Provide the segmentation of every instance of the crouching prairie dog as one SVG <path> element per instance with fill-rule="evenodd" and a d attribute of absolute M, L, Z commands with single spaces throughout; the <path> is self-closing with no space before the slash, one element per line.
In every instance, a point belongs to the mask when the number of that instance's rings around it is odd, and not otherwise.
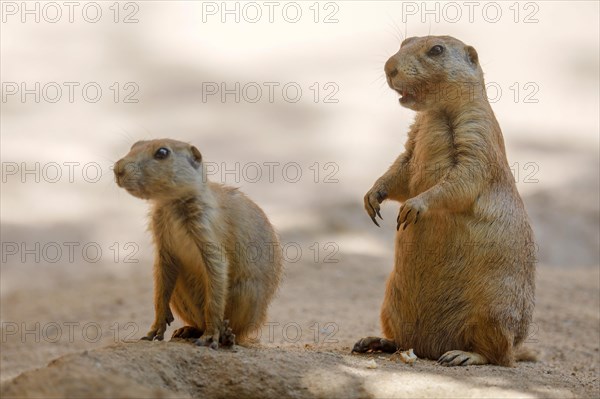
<path fill-rule="evenodd" d="M 265 320 L 268 306 L 277 289 L 282 271 L 282 259 L 278 239 L 271 224 L 261 209 L 238 189 L 205 180 L 201 152 L 192 145 L 168 139 L 135 142 L 127 156 L 115 163 L 114 170 L 117 184 L 136 197 L 150 201 L 152 206 L 150 225 L 155 244 L 154 287 L 155 322 L 143 340 L 162 340 L 167 327 L 174 319 L 170 308 L 188 325 L 174 332 L 173 338 L 197 338 L 196 344 L 214 347 L 233 344 L 232 332 L 237 343 L 243 343 Z"/>
<path fill-rule="evenodd" d="M 535 265 L 533 237 L 528 218 L 507 161 L 502 133 L 485 94 L 483 73 L 475 49 L 450 36 L 411 37 L 403 41 L 399 51 L 387 61 L 384 68 L 389 86 L 400 94 L 400 104 L 417 112 L 403 152 L 367 193 L 364 199 L 366 211 L 375 223 L 380 214 L 380 203 L 386 200 L 402 202 L 396 222 L 395 266 L 388 280 L 380 319 L 385 338 L 370 337 L 357 341 L 354 352 L 407 350 L 413 348 L 416 356 L 438 360 L 440 364 L 449 366 L 487 364 L 511 366 L 515 360 L 523 360 L 530 355 L 520 345 L 527 336 L 533 313 Z"/>

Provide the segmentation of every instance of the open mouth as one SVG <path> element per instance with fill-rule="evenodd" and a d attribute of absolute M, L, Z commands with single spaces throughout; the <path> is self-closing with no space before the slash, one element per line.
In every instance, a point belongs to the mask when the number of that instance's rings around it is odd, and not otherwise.
<path fill-rule="evenodd" d="M 394 89 L 400 96 L 399 102 L 402 104 L 411 103 L 415 101 L 416 99 L 415 95 L 412 91 L 407 88 L 403 87 L 399 88 L 394 88 Z"/>

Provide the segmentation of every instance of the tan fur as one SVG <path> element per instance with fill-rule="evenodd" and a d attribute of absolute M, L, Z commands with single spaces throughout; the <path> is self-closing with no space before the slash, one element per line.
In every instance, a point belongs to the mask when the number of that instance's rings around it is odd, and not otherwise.
<path fill-rule="evenodd" d="M 224 327 L 224 320 L 228 320 L 237 342 L 243 343 L 265 320 L 268 306 L 278 286 L 282 270 L 282 261 L 278 239 L 266 216 L 258 206 L 237 189 L 206 181 L 200 153 L 194 146 L 174 140 L 164 139 L 136 142 L 127 156 L 115 163 L 115 173 L 118 185 L 137 197 L 150 200 L 152 204 L 151 226 L 156 248 L 154 269 L 155 291 L 155 320 L 147 339 L 162 339 L 167 326 L 173 319 L 170 307 L 189 325 L 204 332 L 198 343 L 218 343 Z M 164 159 L 154 159 L 158 148 L 167 148 L 170 154 Z"/>
<path fill-rule="evenodd" d="M 535 268 L 533 234 L 506 158 L 502 133 L 486 97 L 483 75 L 475 49 L 454 38 L 429 36 L 404 40 L 399 52 L 386 61 L 385 70 L 390 87 L 402 95 L 401 104 L 418 112 L 409 132 L 405 150 L 365 196 L 365 208 L 374 221 L 379 212 L 379 203 L 387 199 L 401 202 L 396 239 L 395 267 L 388 280 L 381 316 L 383 333 L 401 349 L 414 348 L 416 356 L 437 359 L 449 351 L 462 351 L 463 365 L 488 363 L 510 366 L 515 359 L 515 349 L 526 338 L 534 307 L 534 280 Z M 443 45 L 443 53 L 436 55 L 430 54 L 434 45 Z M 448 356 L 441 363 L 455 366 L 457 357 Z"/>

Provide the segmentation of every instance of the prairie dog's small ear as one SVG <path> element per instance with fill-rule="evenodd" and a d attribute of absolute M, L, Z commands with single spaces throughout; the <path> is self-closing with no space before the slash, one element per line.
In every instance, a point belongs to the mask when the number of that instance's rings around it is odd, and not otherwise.
<path fill-rule="evenodd" d="M 202 161 L 202 156 L 200 152 L 195 146 L 191 146 L 191 151 L 193 159 L 193 161 L 192 165 L 197 169 Z"/>
<path fill-rule="evenodd" d="M 474 47 L 470 46 L 466 46 L 466 50 L 467 56 L 469 60 L 472 64 L 477 65 L 478 63 L 478 55 Z"/>

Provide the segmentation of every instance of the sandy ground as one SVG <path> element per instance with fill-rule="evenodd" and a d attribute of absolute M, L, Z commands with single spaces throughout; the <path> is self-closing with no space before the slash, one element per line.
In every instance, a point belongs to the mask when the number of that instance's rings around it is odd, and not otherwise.
<path fill-rule="evenodd" d="M 1 102 L 0 135 L 2 160 L 0 305 L 1 337 L 0 372 L 2 397 L 199 397 L 263 396 L 273 397 L 600 397 L 600 356 L 599 65 L 598 2 L 538 2 L 537 24 L 516 23 L 506 2 L 502 21 L 492 24 L 475 17 L 475 23 L 421 22 L 418 15 L 403 23 L 401 2 L 339 2 L 338 24 L 297 23 L 221 24 L 217 18 L 199 24 L 201 2 L 139 2 L 138 24 L 113 24 L 110 3 L 102 3 L 105 18 L 98 23 L 21 23 L 19 18 L 2 23 L 0 68 L 3 83 L 96 82 L 105 90 L 102 100 L 90 104 L 77 95 L 73 102 L 21 101 L 17 94 Z M 489 366 L 446 369 L 421 358 L 412 366 L 392 361 L 385 355 L 350 356 L 350 348 L 359 337 L 380 334 L 378 316 L 387 276 L 393 265 L 394 225 L 398 204 L 383 204 L 383 227 L 375 228 L 362 208 L 362 196 L 401 151 L 413 113 L 398 106 L 397 96 L 386 88 L 381 68 L 406 31 L 410 35 L 451 34 L 476 47 L 486 75 L 504 93 L 492 104 L 504 132 L 508 157 L 533 224 L 539 247 L 537 305 L 528 346 L 539 352 L 539 361 L 508 368 Z M 151 268 L 152 246 L 146 228 L 147 205 L 114 186 L 110 166 L 138 139 L 167 136 L 195 143 L 216 169 L 211 179 L 240 187 L 266 211 L 288 248 L 285 278 L 256 346 L 216 352 L 182 343 L 139 343 L 153 319 Z M 217 98 L 201 102 L 205 82 L 295 82 L 305 90 L 301 101 L 222 102 Z M 114 102 L 110 86 L 135 82 L 139 103 Z M 266 167 L 257 183 L 240 173 L 248 164 L 280 163 L 272 181 Z M 295 161 L 303 175 L 297 182 L 281 169 Z M 522 101 L 534 82 L 536 103 Z M 71 180 L 66 162 L 79 162 Z M 51 168 L 57 165 L 63 176 L 54 182 Z M 96 181 L 93 167 L 84 173 L 86 164 L 102 168 Z M 337 86 L 333 104 L 322 101 Z M 315 81 L 321 92 L 318 101 L 313 98 Z M 167 333 L 181 325 L 177 319 Z"/>
<path fill-rule="evenodd" d="M 341 247 L 329 260 L 338 263 L 315 262 L 311 255 L 287 266 L 284 282 L 271 308 L 268 324 L 261 330 L 260 345 L 216 352 L 182 343 L 140 343 L 136 340 L 145 333 L 153 318 L 150 258 L 146 256 L 126 273 L 108 273 L 101 267 L 85 268 L 85 274 L 66 269 L 59 276 L 54 269 L 42 271 L 47 284 L 31 289 L 16 290 L 2 299 L 4 321 L 2 335 L 2 396 L 89 396 L 139 397 L 202 396 L 229 397 L 243 394 L 270 397 L 521 397 L 595 397 L 599 394 L 600 274 L 597 266 L 583 265 L 566 268 L 541 264 L 538 268 L 536 313 L 527 346 L 539 353 L 539 362 L 519 363 L 516 368 L 488 366 L 451 369 L 438 366 L 433 361 L 420 359 L 413 366 L 391 361 L 387 355 L 350 355 L 350 349 L 358 337 L 380 334 L 378 315 L 385 279 L 391 268 L 391 250 L 384 255 L 367 255 L 343 249 L 353 247 L 345 242 L 391 241 L 394 227 L 385 225 L 382 230 L 372 226 L 357 202 L 318 210 L 319 228 L 282 233 L 282 243 L 298 243 L 306 252 L 314 237 L 328 236 Z M 51 363 L 48 368 L 43 367 L 53 359 L 67 353 L 74 353 Z M 181 325 L 177 320 L 169 329 L 168 334 Z M 33 268 L 19 271 L 29 275 L 36 272 Z M 25 371 L 20 378 L 9 380 Z"/>
<path fill-rule="evenodd" d="M 541 266 L 538 277 L 538 302 L 534 322 L 527 346 L 540 353 L 537 363 L 519 363 L 516 368 L 489 367 L 443 368 L 428 360 L 420 359 L 412 366 L 390 360 L 388 355 L 375 354 L 364 356 L 348 354 L 358 337 L 379 334 L 378 311 L 389 266 L 385 259 L 341 252 L 339 264 L 302 263 L 288 266 L 285 281 L 271 309 L 269 323 L 262 331 L 261 344 L 248 348 L 215 351 L 175 342 L 136 342 L 152 321 L 150 268 L 140 265 L 137 271 L 124 278 L 98 277 L 84 284 L 65 278 L 61 292 L 54 289 L 15 293 L 3 299 L 6 318 L 26 325 L 33 331 L 32 319 L 41 322 L 39 342 L 21 326 L 15 335 L 3 330 L 2 377 L 6 380 L 34 367 L 41 367 L 2 385 L 2 396 L 153 397 L 190 396 L 230 397 L 239 395 L 280 397 L 597 397 L 600 387 L 598 377 L 600 356 L 598 338 L 600 277 L 597 268 L 576 267 L 566 270 Z M 96 328 L 84 327 L 86 323 L 97 323 L 103 335 L 96 341 Z M 72 327 L 73 339 L 68 335 L 68 321 L 80 323 Z M 44 368 L 49 361 L 64 353 L 75 353 L 63 357 Z M 57 320 L 62 333 L 55 331 Z M 376 368 L 369 363 L 373 358 Z"/>

